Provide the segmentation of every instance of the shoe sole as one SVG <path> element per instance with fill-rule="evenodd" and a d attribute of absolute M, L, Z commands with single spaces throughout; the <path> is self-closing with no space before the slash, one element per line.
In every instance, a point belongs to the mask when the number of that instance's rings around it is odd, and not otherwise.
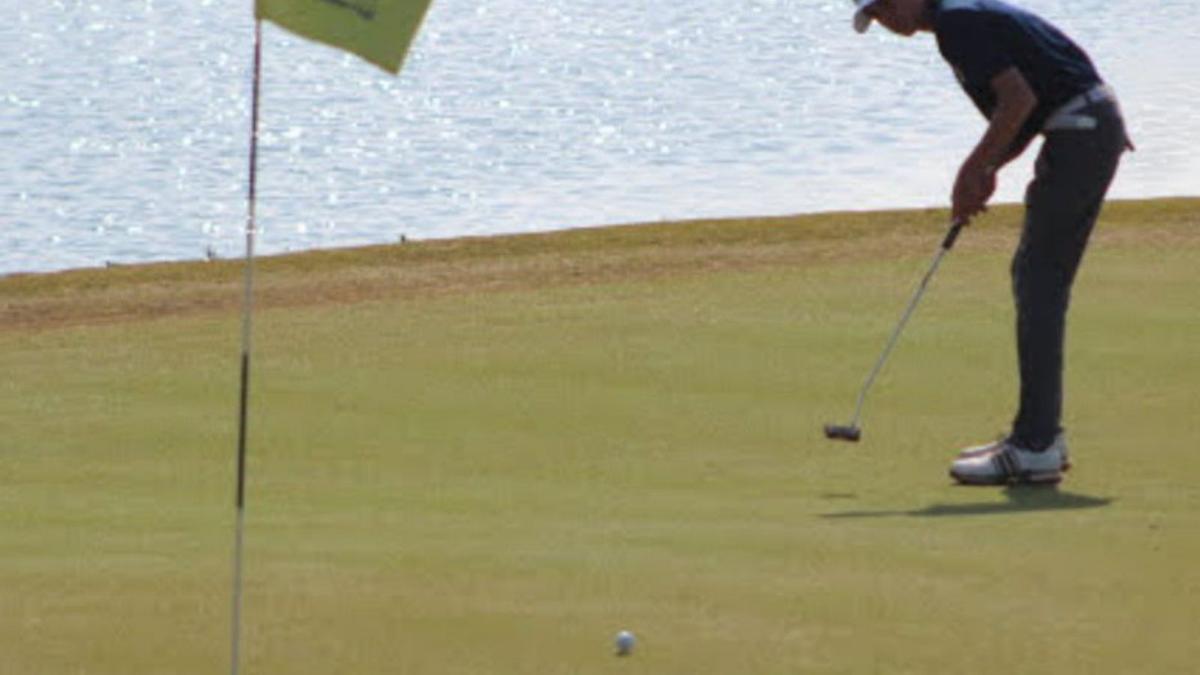
<path fill-rule="evenodd" d="M 951 470 L 948 475 L 961 485 L 974 486 L 1036 485 L 1055 485 L 1061 482 L 1062 476 L 1061 471 L 1031 472 L 1025 472 L 1016 476 L 976 476 L 960 475 Z"/>

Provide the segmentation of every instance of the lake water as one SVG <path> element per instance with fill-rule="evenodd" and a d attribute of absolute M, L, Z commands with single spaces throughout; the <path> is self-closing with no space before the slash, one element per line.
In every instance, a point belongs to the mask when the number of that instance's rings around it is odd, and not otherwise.
<path fill-rule="evenodd" d="M 654 3 L 637 0 L 435 0 L 404 71 L 395 79 L 350 56 L 266 25 L 259 192 L 261 253 L 428 238 L 530 231 L 666 219 L 945 205 L 956 167 L 984 127 L 941 59 L 931 36 L 901 39 L 877 28 L 862 37 L 849 30 L 850 4 L 844 0 L 766 0 Z M 159 260 L 239 256 L 243 246 L 253 25 L 250 0 L 0 0 L 0 151 L 0 274 Z M 1084 46 L 1119 93 L 1139 152 L 1128 156 L 1111 193 L 1120 197 L 1200 194 L 1200 45 L 1196 0 L 1025 0 L 1023 4 L 1057 23 Z M 1033 152 L 1002 174 L 998 201 L 1019 201 Z"/>

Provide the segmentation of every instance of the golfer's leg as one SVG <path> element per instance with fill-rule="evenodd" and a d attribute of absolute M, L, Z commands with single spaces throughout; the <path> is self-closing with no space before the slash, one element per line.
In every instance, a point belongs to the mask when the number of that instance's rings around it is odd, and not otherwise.
<path fill-rule="evenodd" d="M 1065 339 L 1065 322 L 1073 278 L 1083 252 L 1086 235 L 1074 246 L 1062 236 L 1069 231 L 1090 231 L 1098 207 L 1079 214 L 1069 223 L 1064 215 L 1035 202 L 1027 206 L 1025 228 L 1012 268 L 1016 313 L 1018 359 L 1020 370 L 1020 406 L 1013 428 L 1013 440 L 1021 447 L 1038 450 L 1047 447 L 1061 430 L 1063 354 Z"/>
<path fill-rule="evenodd" d="M 1012 278 L 1016 315 L 1016 338 L 1020 379 L 1019 410 L 1013 424 L 1012 439 L 1021 447 L 1039 449 L 1046 443 L 1046 437 L 1056 435 L 1061 414 L 1061 376 L 1062 348 L 1065 326 L 1065 308 L 1061 282 L 1055 279 L 1055 268 L 1048 253 L 1053 224 L 1051 214 L 1043 205 L 1046 198 L 1038 199 L 1034 196 L 1044 191 L 1047 148 L 1043 147 L 1037 163 L 1037 175 L 1027 191 L 1025 220 L 1020 243 L 1012 262 Z"/>
<path fill-rule="evenodd" d="M 1125 138 L 1123 125 L 1115 108 L 1095 110 L 1102 123 L 1095 131 L 1049 133 L 1037 162 L 1035 178 L 1026 193 L 1026 215 L 1021 241 L 1013 260 L 1012 271 L 1017 320 L 1017 342 L 1021 381 L 1020 406 L 1013 427 L 1013 440 L 1022 447 L 1038 450 L 1047 447 L 1061 430 L 1063 361 L 1066 319 L 1072 284 L 1122 151 Z"/>

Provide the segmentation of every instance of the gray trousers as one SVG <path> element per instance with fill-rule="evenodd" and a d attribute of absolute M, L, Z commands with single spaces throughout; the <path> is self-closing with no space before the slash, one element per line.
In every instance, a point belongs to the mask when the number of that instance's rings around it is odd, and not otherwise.
<path fill-rule="evenodd" d="M 1017 344 L 1020 375 L 1020 400 L 1010 439 L 1019 446 L 1034 450 L 1045 449 L 1061 431 L 1063 360 L 1066 317 L 1072 285 L 1090 235 L 1127 142 L 1125 127 L 1116 101 L 1102 100 L 1077 111 L 1096 120 L 1095 128 L 1050 130 L 1044 132 L 1045 140 L 1036 161 L 1035 176 L 1026 191 L 1024 227 L 1011 269 L 1016 311 Z"/>

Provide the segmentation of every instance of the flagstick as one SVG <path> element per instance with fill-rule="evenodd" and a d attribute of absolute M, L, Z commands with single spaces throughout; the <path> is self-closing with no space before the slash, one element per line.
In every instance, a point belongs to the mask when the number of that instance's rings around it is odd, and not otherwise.
<path fill-rule="evenodd" d="M 239 673 L 242 596 L 242 564 L 243 554 L 245 475 L 251 336 L 254 242 L 256 231 L 255 209 L 256 203 L 256 175 L 261 63 L 261 19 L 255 18 L 255 33 L 249 167 L 249 179 L 244 272 L 244 288 L 242 328 L 241 363 L 237 457 L 236 515 L 233 576 L 231 670 L 232 675 Z"/>

